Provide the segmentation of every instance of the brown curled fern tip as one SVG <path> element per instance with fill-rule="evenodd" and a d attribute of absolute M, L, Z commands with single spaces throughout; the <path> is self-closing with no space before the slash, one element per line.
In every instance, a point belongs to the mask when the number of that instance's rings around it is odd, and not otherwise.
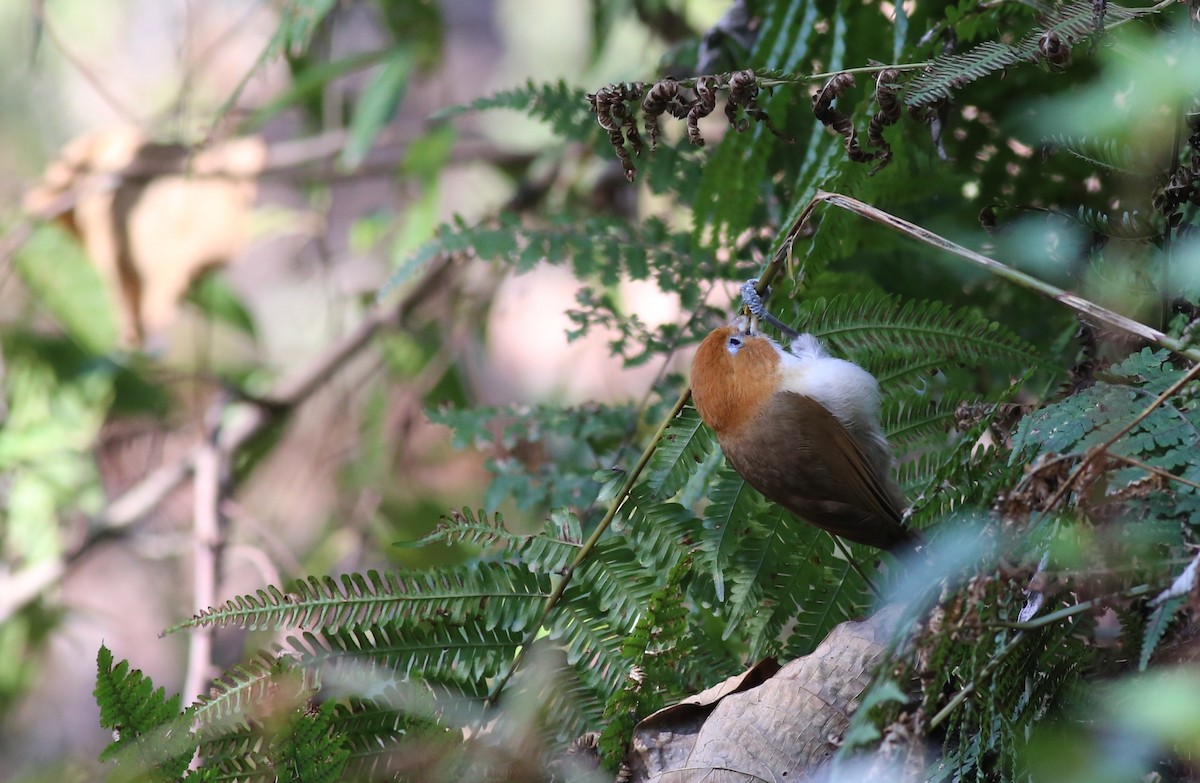
<path fill-rule="evenodd" d="M 883 135 L 884 128 L 897 123 L 901 117 L 901 103 L 897 95 L 900 71 L 896 69 L 885 69 L 877 75 L 875 96 L 879 109 L 870 120 L 867 133 L 868 145 L 874 149 L 874 157 L 878 162 L 871 174 L 876 173 L 890 163 L 892 156 L 892 147 Z"/>
<path fill-rule="evenodd" d="M 833 107 L 833 102 L 844 94 L 855 82 L 853 75 L 848 73 L 841 73 L 833 75 L 820 90 L 812 97 L 812 106 L 814 115 L 818 121 L 836 132 L 844 138 L 847 156 L 851 161 L 863 163 L 873 160 L 875 156 L 860 147 L 855 129 L 849 117 Z"/>
<path fill-rule="evenodd" d="M 705 141 L 700 132 L 698 125 L 699 120 L 708 115 L 715 109 L 716 99 L 716 90 L 715 81 L 712 77 L 702 76 L 697 78 L 694 89 L 695 99 L 688 112 L 687 119 L 688 139 L 694 146 L 705 146 Z"/>
<path fill-rule="evenodd" d="M 687 119 L 690 107 L 690 101 L 681 100 L 679 93 L 679 83 L 671 78 L 666 78 L 651 86 L 642 103 L 645 129 L 650 139 L 650 149 L 655 151 L 660 133 L 658 118 L 665 113 L 679 120 Z"/>
<path fill-rule="evenodd" d="M 636 172 L 626 140 L 636 155 L 640 156 L 644 148 L 644 144 L 638 131 L 636 120 L 629 104 L 641 100 L 644 87 L 641 83 L 622 83 L 604 87 L 593 94 L 588 95 L 589 111 L 596 114 L 598 123 L 608 133 L 610 141 L 621 163 L 627 180 L 633 181 Z"/>
<path fill-rule="evenodd" d="M 758 78 L 753 70 L 748 69 L 732 73 L 728 81 L 729 94 L 725 109 L 726 116 L 731 127 L 740 132 L 747 130 L 752 119 L 763 123 L 772 134 L 790 144 L 794 141 L 774 126 L 768 114 L 757 105 L 757 98 L 760 90 Z M 750 119 L 745 118 L 738 119 L 737 112 L 740 108 Z"/>
<path fill-rule="evenodd" d="M 639 105 L 644 116 L 644 126 L 651 152 L 655 149 L 661 136 L 660 117 L 667 115 L 686 122 L 688 142 L 699 147 L 706 144 L 699 127 L 700 120 L 714 112 L 720 90 L 728 91 L 725 113 L 732 128 L 740 132 L 748 130 L 751 120 L 763 123 L 771 133 L 789 143 L 793 141 L 775 127 L 767 113 L 756 104 L 762 87 L 759 75 L 748 69 L 728 74 L 699 76 L 692 80 L 679 80 L 667 78 L 648 86 L 640 82 L 609 85 L 588 96 L 589 111 L 596 114 L 598 122 L 606 132 L 628 180 L 633 182 L 636 172 L 632 157 L 640 156 L 645 146 L 637 129 L 634 115 Z M 739 119 L 739 110 L 746 115 Z"/>
<path fill-rule="evenodd" d="M 1052 30 L 1048 30 L 1040 36 L 1038 43 L 1039 54 L 1052 65 L 1058 67 L 1064 67 L 1069 64 L 1071 55 L 1071 47 L 1069 42 L 1065 40 L 1056 32 Z"/>

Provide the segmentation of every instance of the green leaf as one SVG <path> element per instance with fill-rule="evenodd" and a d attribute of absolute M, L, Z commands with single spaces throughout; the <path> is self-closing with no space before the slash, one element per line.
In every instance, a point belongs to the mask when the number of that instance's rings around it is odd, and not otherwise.
<path fill-rule="evenodd" d="M 1151 658 L 1156 650 L 1168 627 L 1178 614 L 1181 608 L 1185 605 L 1187 596 L 1172 597 L 1158 605 L 1152 613 L 1146 625 L 1143 635 L 1142 647 L 1137 670 L 1142 672 L 1146 671 Z"/>
<path fill-rule="evenodd" d="M 393 51 L 383 63 L 382 68 L 369 83 L 358 102 L 349 130 L 349 138 L 340 158 L 340 164 L 347 169 L 354 169 L 365 159 L 377 135 L 393 116 L 407 89 L 409 77 L 413 67 L 413 59 L 410 51 L 405 47 Z"/>
<path fill-rule="evenodd" d="M 325 63 L 304 69 L 288 88 L 257 110 L 245 121 L 244 128 L 249 131 L 257 129 L 288 108 L 303 103 L 315 95 L 319 95 L 329 83 L 346 75 L 372 67 L 386 60 L 394 55 L 394 49 L 382 49 L 357 54 L 329 63 Z M 331 4 L 335 0 L 325 0 Z"/>
<path fill-rule="evenodd" d="M 196 307 L 213 321 L 225 324 L 253 338 L 257 336 L 253 319 L 240 299 L 221 274 L 210 272 L 203 275 L 189 287 L 185 300 Z"/>
<path fill-rule="evenodd" d="M 46 224 L 39 227 L 16 254 L 15 266 L 23 281 L 69 335 L 88 351 L 96 355 L 104 355 L 116 349 L 118 341 L 117 319 L 111 291 L 87 257 L 79 243 L 57 224 Z"/>
<path fill-rule="evenodd" d="M 139 670 L 131 670 L 127 660 L 115 665 L 110 651 L 102 644 L 97 656 L 97 676 L 94 694 L 100 710 L 100 725 L 113 731 L 117 738 L 101 752 L 100 761 L 118 761 L 130 777 L 139 769 L 149 780 L 174 781 L 182 776 L 195 752 L 195 744 L 187 726 L 187 716 L 181 713 L 181 697 L 177 694 L 167 698 L 164 687 L 155 689 L 152 681 Z"/>

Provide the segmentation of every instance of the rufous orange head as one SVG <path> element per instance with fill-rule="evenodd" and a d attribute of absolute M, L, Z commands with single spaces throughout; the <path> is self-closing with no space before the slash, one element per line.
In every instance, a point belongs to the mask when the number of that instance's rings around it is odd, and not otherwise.
<path fill-rule="evenodd" d="M 693 401 L 702 418 L 718 435 L 733 431 L 759 413 L 779 387 L 780 353 L 774 341 L 749 329 L 743 319 L 712 331 L 699 346 L 692 363 L 692 381 Z"/>

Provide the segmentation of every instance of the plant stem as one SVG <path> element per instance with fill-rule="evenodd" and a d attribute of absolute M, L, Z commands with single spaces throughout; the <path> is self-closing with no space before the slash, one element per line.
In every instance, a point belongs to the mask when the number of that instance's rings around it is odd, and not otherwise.
<path fill-rule="evenodd" d="M 590 536 L 581 546 L 575 558 L 565 570 L 553 591 L 546 599 L 541 614 L 524 639 L 508 668 L 494 683 L 485 702 L 486 706 L 494 706 L 548 619 L 561 600 L 577 569 L 587 559 L 611 524 L 653 455 L 671 422 L 678 416 L 691 397 L 691 390 L 689 386 L 684 389 L 670 411 L 664 418 L 636 463 L 630 471 L 624 483 L 611 502 L 606 513 Z"/>
<path fill-rule="evenodd" d="M 1116 441 L 1123 437 L 1184 386 L 1200 375 L 1200 362 L 1186 374 L 1149 404 L 1140 414 L 1103 443 L 1088 450 L 1079 463 L 1046 504 L 1045 511 L 1049 511 L 1056 507 L 1086 468 L 1096 457 L 1107 452 Z"/>
<path fill-rule="evenodd" d="M 991 626 L 1021 630 L 1032 630 L 1046 626 L 1106 604 L 1117 596 L 1128 598 L 1138 597 L 1153 592 L 1156 588 L 1150 585 L 1139 585 L 1119 593 L 1102 596 L 1072 605 L 1025 622 L 1005 623 L 996 623 Z"/>
<path fill-rule="evenodd" d="M 963 704 L 970 695 L 987 680 L 1007 655 L 1011 653 L 1026 638 L 1023 631 L 1018 631 L 988 662 L 979 672 L 975 679 L 970 682 L 953 697 L 930 721 L 928 725 L 929 733 L 947 719 L 953 711 Z"/>
<path fill-rule="evenodd" d="M 1073 294 L 955 243 L 924 228 L 851 197 L 836 193 L 818 191 L 812 202 L 825 202 L 860 215 L 927 244 L 963 258 L 1001 278 L 1054 300 L 1081 314 L 1165 348 L 1183 357 L 1200 362 L 1200 350 L 1162 332 Z M 805 210 L 802 217 L 810 211 L 811 204 Z"/>

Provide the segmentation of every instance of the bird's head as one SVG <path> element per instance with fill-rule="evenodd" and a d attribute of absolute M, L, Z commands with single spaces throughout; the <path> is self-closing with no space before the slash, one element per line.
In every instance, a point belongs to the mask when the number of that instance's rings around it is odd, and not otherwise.
<path fill-rule="evenodd" d="M 779 386 L 780 348 L 774 340 L 751 329 L 744 318 L 716 329 L 703 340 L 693 359 L 691 376 L 693 399 L 698 412 L 706 424 L 719 434 L 732 431 L 751 418 L 772 398 Z"/>

